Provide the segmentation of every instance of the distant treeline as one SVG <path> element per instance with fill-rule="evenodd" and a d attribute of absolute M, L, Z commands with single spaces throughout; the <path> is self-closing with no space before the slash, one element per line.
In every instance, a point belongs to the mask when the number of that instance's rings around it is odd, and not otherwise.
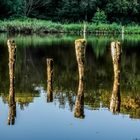
<path fill-rule="evenodd" d="M 140 17 L 139 19 L 140 13 L 140 1 L 138 0 L 0 0 L 0 8 L 1 10 L 0 15 L 0 19 L 3 20 L 4 19 L 15 18 L 13 19 L 22 17 L 20 18 L 26 17 L 42 19 L 55 21 L 64 22 L 80 22 L 85 20 L 89 22 L 103 22 L 110 23 L 115 22 L 123 24 L 137 23 L 138 25 L 140 22 Z"/>

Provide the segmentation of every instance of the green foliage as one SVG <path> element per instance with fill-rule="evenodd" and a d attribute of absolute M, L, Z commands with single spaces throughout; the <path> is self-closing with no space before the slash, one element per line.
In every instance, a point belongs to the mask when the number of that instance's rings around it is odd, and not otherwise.
<path fill-rule="evenodd" d="M 85 0 L 54 0 L 4 0 L 0 0 L 0 8 L 1 10 L 0 15 L 0 19 L 8 19 L 12 17 L 14 18 L 17 17 L 27 17 L 55 21 L 64 22 L 68 21 L 69 22 L 80 22 L 84 20 L 90 22 L 92 21 L 96 23 L 106 23 L 106 19 L 107 20 L 112 23 L 113 22 L 115 22 L 123 24 L 129 24 L 133 22 L 138 23 L 140 23 L 140 17 L 139 19 L 140 9 L 140 1 L 136 0 Z"/>
<path fill-rule="evenodd" d="M 102 23 L 107 23 L 107 17 L 104 11 L 103 10 L 97 9 L 97 11 L 92 19 L 92 22 L 97 24 Z"/>

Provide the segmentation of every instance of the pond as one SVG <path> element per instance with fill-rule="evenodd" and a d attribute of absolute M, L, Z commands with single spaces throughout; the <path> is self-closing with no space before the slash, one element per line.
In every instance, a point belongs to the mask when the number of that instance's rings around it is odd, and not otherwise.
<path fill-rule="evenodd" d="M 121 36 L 90 36 L 87 38 L 87 42 L 85 66 L 85 76 L 83 117 L 76 118 L 74 115 L 75 102 L 78 88 L 78 68 L 75 54 L 74 41 L 81 36 L 63 35 L 31 35 L 33 36 L 16 35 L 11 37 L 16 41 L 17 49 L 16 48 L 15 74 L 15 100 L 16 104 L 14 108 L 10 108 L 8 100 L 9 88 L 9 72 L 8 61 L 7 34 L 0 34 L 0 133 L 0 140 L 21 140 L 30 139 L 37 140 L 39 139 L 44 140 L 49 139 L 54 140 L 58 139 L 77 140 L 77 139 L 84 140 L 93 140 L 91 139 L 100 140 L 140 140 L 140 135 L 139 131 L 140 125 L 140 70 L 140 36 L 125 36 L 124 40 L 121 41 Z M 113 67 L 110 49 L 110 43 L 115 40 L 120 40 L 122 44 L 121 73 L 120 93 L 121 97 L 120 112 L 111 112 L 110 107 L 110 102 L 113 85 Z M 53 102 L 47 102 L 47 67 L 46 58 L 53 58 L 54 63 L 53 88 Z M 8 123 L 10 118 L 12 123 Z"/>

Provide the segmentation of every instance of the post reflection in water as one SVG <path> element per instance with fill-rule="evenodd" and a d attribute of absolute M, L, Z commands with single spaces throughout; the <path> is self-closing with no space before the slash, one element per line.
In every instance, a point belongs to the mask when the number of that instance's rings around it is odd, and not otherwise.
<path fill-rule="evenodd" d="M 47 60 L 47 102 L 52 102 L 53 100 L 53 79 L 52 81 L 53 73 L 53 59 L 49 58 Z"/>
<path fill-rule="evenodd" d="M 14 87 L 14 74 L 15 60 L 15 56 L 16 46 L 14 41 L 13 40 L 9 40 L 7 41 L 9 56 L 9 79 L 10 83 L 9 92 L 9 106 L 8 121 L 8 125 L 13 125 L 15 124 L 16 110 L 15 94 Z"/>
<path fill-rule="evenodd" d="M 86 41 L 85 39 L 80 39 L 75 41 L 75 45 L 76 57 L 78 65 L 79 77 L 79 81 L 78 92 L 76 98 L 75 107 L 74 116 L 78 118 L 84 118 L 85 114 L 84 116 L 84 69 L 85 57 Z"/>
<path fill-rule="evenodd" d="M 84 82 L 81 80 L 79 80 L 78 92 L 76 97 L 75 108 L 74 116 L 78 118 L 84 118 L 85 117 L 84 112 Z"/>
<path fill-rule="evenodd" d="M 9 100 L 9 106 L 8 119 L 8 125 L 14 125 L 15 124 L 16 112 L 16 102 L 14 101 L 15 102 L 10 102 Z M 12 99 L 10 100 L 14 100 L 11 98 L 15 98 L 13 97 L 8 97 Z"/>
<path fill-rule="evenodd" d="M 112 42 L 111 45 L 111 52 L 113 64 L 114 74 L 114 81 L 112 93 L 110 104 L 110 108 L 111 112 L 116 113 L 116 112 L 120 112 L 120 104 L 121 100 L 120 93 L 120 82 L 121 66 L 121 46 L 120 42 Z"/>

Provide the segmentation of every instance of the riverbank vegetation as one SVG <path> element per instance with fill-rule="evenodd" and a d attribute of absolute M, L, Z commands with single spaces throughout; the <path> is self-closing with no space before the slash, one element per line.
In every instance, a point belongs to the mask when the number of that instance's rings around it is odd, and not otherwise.
<path fill-rule="evenodd" d="M 83 22 L 75 23 L 65 23 L 55 22 L 43 20 L 34 19 L 28 18 L 24 18 L 26 19 L 20 19 L 8 20 L 0 21 L 0 32 L 20 33 L 30 34 L 37 33 L 37 34 L 44 33 L 66 33 L 79 34 L 83 32 Z M 121 34 L 122 32 L 122 25 L 115 23 L 110 24 L 104 23 L 86 23 L 87 29 L 87 33 L 102 34 Z M 138 25 L 126 25 L 124 28 L 124 33 L 127 34 L 140 34 L 140 26 Z"/>

